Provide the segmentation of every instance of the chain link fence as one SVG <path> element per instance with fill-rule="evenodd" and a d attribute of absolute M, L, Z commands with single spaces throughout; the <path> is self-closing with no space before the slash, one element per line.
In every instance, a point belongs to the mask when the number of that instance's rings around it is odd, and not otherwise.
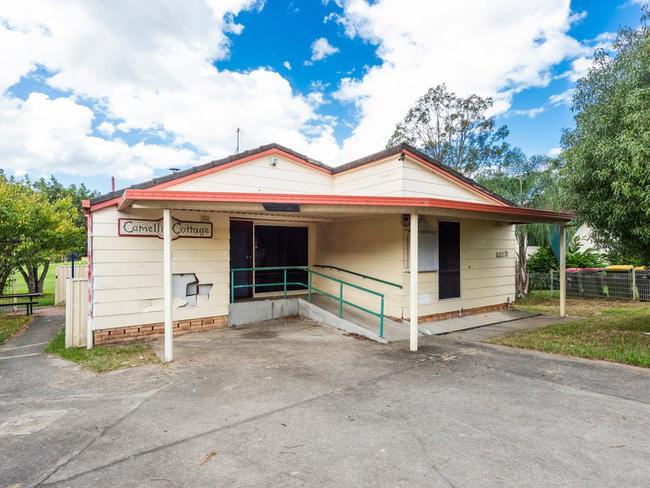
<path fill-rule="evenodd" d="M 580 269 L 566 271 L 566 295 L 570 298 L 595 298 L 634 301 L 632 300 L 650 301 L 650 271 L 628 270 Z M 529 272 L 529 290 L 559 291 L 559 271 L 553 270 L 547 272 Z"/>

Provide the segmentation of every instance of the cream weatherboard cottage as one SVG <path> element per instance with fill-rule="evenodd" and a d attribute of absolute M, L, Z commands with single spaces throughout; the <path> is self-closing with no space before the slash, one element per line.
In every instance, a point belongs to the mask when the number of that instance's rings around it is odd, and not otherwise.
<path fill-rule="evenodd" d="M 173 334 L 228 325 L 233 304 L 255 303 L 255 299 L 309 294 L 336 299 L 345 285 L 343 306 L 410 324 L 410 349 L 417 349 L 418 324 L 460 313 L 473 313 L 503 308 L 515 299 L 515 245 L 514 224 L 532 222 L 557 223 L 564 227 L 571 215 L 519 207 L 451 170 L 406 143 L 333 168 L 275 143 L 85 201 L 89 241 L 88 346 L 165 335 L 165 358 L 171 361 Z"/>

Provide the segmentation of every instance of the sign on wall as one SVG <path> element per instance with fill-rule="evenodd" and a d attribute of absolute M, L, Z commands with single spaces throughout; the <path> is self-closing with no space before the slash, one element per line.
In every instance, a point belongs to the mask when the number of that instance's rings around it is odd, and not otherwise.
<path fill-rule="evenodd" d="M 152 237 L 163 238 L 163 219 L 156 220 L 138 219 L 120 218 L 118 221 L 118 235 L 122 237 Z M 172 233 L 172 239 L 185 238 L 212 238 L 212 222 L 206 222 L 182 221 L 173 219 L 171 227 Z"/>

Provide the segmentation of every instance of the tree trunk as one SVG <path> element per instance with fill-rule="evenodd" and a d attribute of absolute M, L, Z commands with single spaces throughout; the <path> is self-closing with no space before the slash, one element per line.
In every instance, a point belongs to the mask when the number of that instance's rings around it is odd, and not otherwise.
<path fill-rule="evenodd" d="M 38 264 L 29 264 L 18 268 L 26 283 L 27 284 L 29 293 L 42 293 L 44 281 L 49 265 L 49 261 L 45 263 L 43 273 L 39 273 L 39 268 Z"/>
<path fill-rule="evenodd" d="M 527 270 L 527 231 L 523 231 L 516 234 L 518 247 L 516 271 L 516 298 L 522 298 L 528 294 L 529 278 Z"/>
<path fill-rule="evenodd" d="M 6 286 L 8 281 L 11 276 L 13 270 L 11 269 L 2 269 L 0 272 L 0 294 L 4 292 Z"/>
<path fill-rule="evenodd" d="M 29 266 L 24 267 L 19 265 L 18 269 L 27 285 L 29 293 L 33 293 L 34 286 L 35 286 L 33 281 L 30 277 Z"/>
<path fill-rule="evenodd" d="M 36 290 L 37 288 L 37 293 L 43 293 L 44 285 L 44 281 L 48 272 L 50 263 L 49 261 L 48 261 L 44 263 L 42 272 L 41 273 L 37 280 L 37 285 Z M 38 266 L 37 269 L 38 271 Z"/>

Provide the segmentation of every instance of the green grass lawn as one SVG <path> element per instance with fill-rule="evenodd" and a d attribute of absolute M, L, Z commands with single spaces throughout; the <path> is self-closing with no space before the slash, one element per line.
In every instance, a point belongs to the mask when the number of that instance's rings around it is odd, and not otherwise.
<path fill-rule="evenodd" d="M 650 307 L 650 303 L 637 301 L 633 302 L 602 299 L 581 299 L 567 298 L 566 302 L 567 306 L 567 314 L 571 316 L 585 317 L 595 315 L 614 310 L 619 310 L 642 309 Z M 533 313 L 539 313 L 551 315 L 559 315 L 559 292 L 541 291 L 531 291 L 525 299 L 518 299 L 515 303 L 514 307 Z"/>
<path fill-rule="evenodd" d="M 99 373 L 148 364 L 154 364 L 160 362 L 149 344 L 115 345 L 96 346 L 92 349 L 78 348 L 65 349 L 65 332 L 63 328 L 46 348 L 44 352 L 55 354 L 67 360 L 77 363 L 86 368 Z"/>
<path fill-rule="evenodd" d="M 11 316 L 0 314 L 0 345 L 4 344 L 8 339 L 25 328 L 30 321 L 32 317 L 24 315 Z"/>
<path fill-rule="evenodd" d="M 488 339 L 487 342 L 591 359 L 597 359 L 650 368 L 650 303 L 636 302 L 617 302 L 602 300 L 576 300 L 567 300 L 568 314 L 583 318 L 569 322 L 516 333 L 510 335 Z M 541 313 L 556 313 L 559 306 L 556 298 L 534 295 L 516 303 L 517 307 L 524 310 Z"/>
<path fill-rule="evenodd" d="M 43 291 L 44 295 L 41 297 L 37 298 L 38 306 L 50 306 L 54 304 L 54 294 L 55 286 L 56 268 L 61 265 L 70 265 L 70 262 L 63 263 L 63 262 L 50 263 L 44 283 Z M 15 272 L 16 284 L 15 293 L 28 293 L 29 291 L 27 285 L 22 276 L 19 272 Z M 83 258 L 76 262 L 76 264 L 87 264 L 87 258 Z M 7 293 L 12 293 L 8 289 Z"/>

